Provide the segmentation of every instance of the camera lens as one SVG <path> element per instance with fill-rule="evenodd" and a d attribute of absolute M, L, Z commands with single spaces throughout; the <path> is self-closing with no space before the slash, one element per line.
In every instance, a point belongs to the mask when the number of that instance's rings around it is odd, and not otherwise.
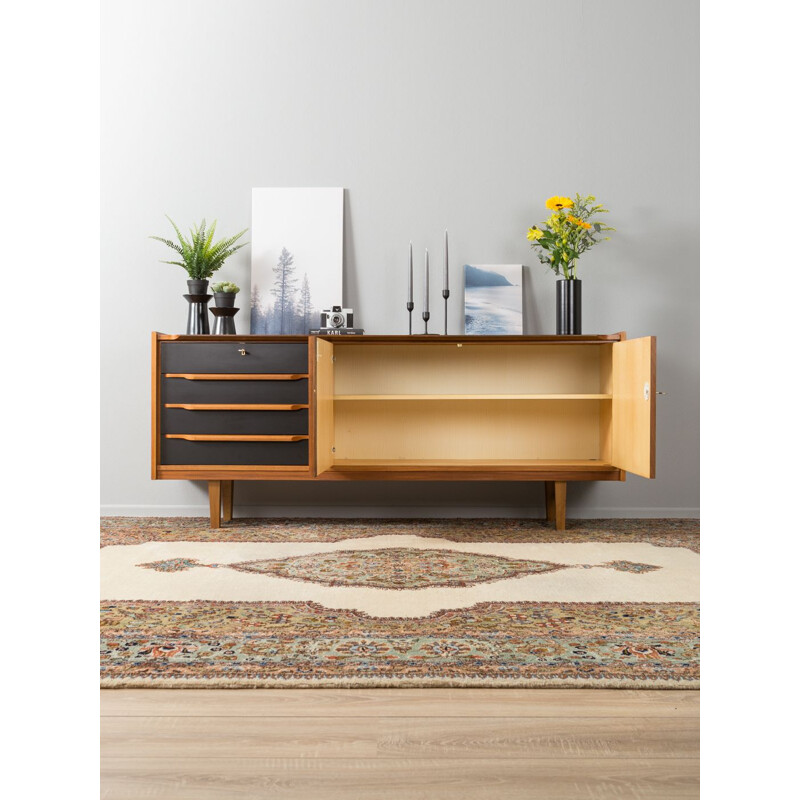
<path fill-rule="evenodd" d="M 332 327 L 340 327 L 344 325 L 345 321 L 344 315 L 340 313 L 332 313 L 329 318 L 331 328 Z"/>

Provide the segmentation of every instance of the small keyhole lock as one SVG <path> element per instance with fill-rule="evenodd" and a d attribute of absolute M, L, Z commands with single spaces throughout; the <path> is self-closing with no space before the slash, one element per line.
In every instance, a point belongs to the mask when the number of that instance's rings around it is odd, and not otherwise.
<path fill-rule="evenodd" d="M 649 382 L 645 382 L 643 392 L 644 399 L 645 401 L 649 401 L 650 397 L 650 384 Z"/>

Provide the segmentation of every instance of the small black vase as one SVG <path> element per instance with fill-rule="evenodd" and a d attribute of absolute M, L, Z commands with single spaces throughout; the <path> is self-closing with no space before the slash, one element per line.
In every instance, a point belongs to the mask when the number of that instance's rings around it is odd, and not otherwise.
<path fill-rule="evenodd" d="M 559 279 L 557 283 L 556 300 L 557 304 L 556 313 L 556 335 L 578 335 L 582 333 L 581 322 L 581 281 L 576 279 Z"/>

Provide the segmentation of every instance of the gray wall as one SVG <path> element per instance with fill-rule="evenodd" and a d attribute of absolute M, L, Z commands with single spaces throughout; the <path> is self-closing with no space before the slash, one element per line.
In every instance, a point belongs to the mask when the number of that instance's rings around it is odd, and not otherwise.
<path fill-rule="evenodd" d="M 184 227 L 206 216 L 228 233 L 250 225 L 250 189 L 255 186 L 345 186 L 345 299 L 369 333 L 403 333 L 406 325 L 404 268 L 408 241 L 430 249 L 437 266 L 443 230 L 449 228 L 451 263 L 526 263 L 526 333 L 554 333 L 554 276 L 538 264 L 525 242 L 526 227 L 546 217 L 543 200 L 553 194 L 594 193 L 613 211 L 608 220 L 619 232 L 579 262 L 584 284 L 584 331 L 658 335 L 660 385 L 657 480 L 630 477 L 626 483 L 575 485 L 569 492 L 570 515 L 692 515 L 699 505 L 699 171 L 698 4 L 695 0 L 395 0 L 141 0 L 104 4 L 102 90 L 102 503 L 105 513 L 199 513 L 206 502 L 203 484 L 149 480 L 149 332 L 181 332 L 185 324 L 185 272 L 159 262 L 165 250 L 146 235 L 169 233 L 166 212 Z M 527 515 L 541 506 L 539 491 L 523 484 L 298 484 L 241 484 L 236 498 L 257 514 L 268 506 L 278 513 L 465 514 Z M 240 305 L 249 305 L 248 248 L 233 257 L 220 274 L 243 285 Z M 463 323 L 458 282 L 452 319 L 458 331 Z M 249 330 L 245 310 L 237 318 L 240 332 Z M 440 310 L 434 306 L 434 331 L 440 330 Z"/>

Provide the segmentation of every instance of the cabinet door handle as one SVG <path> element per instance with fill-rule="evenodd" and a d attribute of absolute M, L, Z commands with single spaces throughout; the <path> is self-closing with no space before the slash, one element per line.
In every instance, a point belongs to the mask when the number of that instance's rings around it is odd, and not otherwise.
<path fill-rule="evenodd" d="M 242 348 L 238 351 L 242 357 L 247 355 L 247 351 L 243 348 Z"/>

